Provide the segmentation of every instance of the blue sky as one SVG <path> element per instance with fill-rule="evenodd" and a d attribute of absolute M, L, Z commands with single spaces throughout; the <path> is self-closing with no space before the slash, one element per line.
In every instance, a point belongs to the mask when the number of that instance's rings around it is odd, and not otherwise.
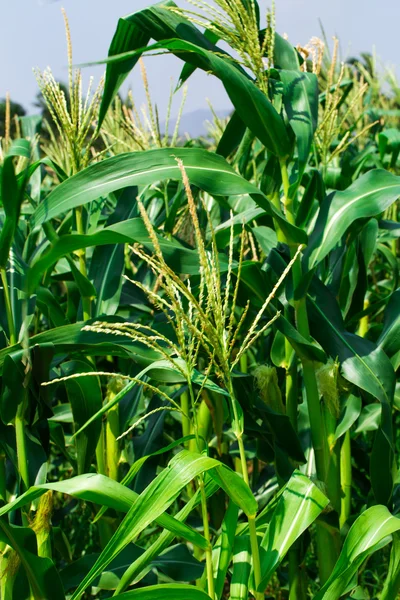
<path fill-rule="evenodd" d="M 1 0 L 2 29 L 1 33 L 0 98 L 9 90 L 12 98 L 32 110 L 30 105 L 37 91 L 36 82 L 32 72 L 34 65 L 43 69 L 49 65 L 58 79 L 66 81 L 66 48 L 61 7 L 65 8 L 69 17 L 72 34 L 75 64 L 101 59 L 105 56 L 119 17 L 139 10 L 151 4 L 148 0 L 41 0 Z M 281 33 L 286 32 L 294 45 L 307 43 L 311 36 L 320 34 L 319 18 L 328 36 L 337 35 L 340 39 L 343 56 L 353 55 L 363 51 L 370 51 L 374 45 L 383 62 L 392 65 L 400 61 L 399 45 L 400 1 L 395 0 L 277 0 L 277 30 Z M 183 64 L 173 56 L 159 56 L 146 59 L 152 96 L 159 106 L 161 119 L 166 105 L 171 79 L 175 81 Z M 205 106 L 205 97 L 209 98 L 217 110 L 229 108 L 229 102 L 221 85 L 216 79 L 199 72 L 190 80 L 185 112 L 189 112 Z M 128 79 L 139 105 L 145 100 L 137 69 Z M 84 83 L 92 73 L 99 79 L 103 67 L 89 68 L 84 70 Z M 261 0 L 260 6 L 265 10 L 269 3 Z M 173 112 L 178 111 L 176 102 Z"/>

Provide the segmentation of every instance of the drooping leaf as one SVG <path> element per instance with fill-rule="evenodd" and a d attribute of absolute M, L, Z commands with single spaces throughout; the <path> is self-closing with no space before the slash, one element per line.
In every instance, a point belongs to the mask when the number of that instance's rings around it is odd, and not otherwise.
<path fill-rule="evenodd" d="M 161 355 L 156 352 L 132 342 L 126 337 L 87 331 L 82 330 L 85 324 L 84 322 L 78 322 L 73 324 L 55 328 L 38 334 L 29 338 L 29 347 L 32 348 L 36 345 L 43 346 L 49 343 L 53 345 L 55 354 L 79 352 L 83 351 L 88 355 L 104 356 L 110 354 L 126 357 L 130 355 L 141 364 L 147 365 L 161 358 Z M 0 371 L 3 371 L 4 360 L 9 354 L 14 354 L 20 359 L 23 354 L 22 346 L 20 343 L 0 350 Z"/>
<path fill-rule="evenodd" d="M 271 216 L 276 219 L 289 238 L 296 242 L 306 242 L 306 234 L 287 222 L 282 215 L 255 186 L 240 176 L 222 157 L 202 149 L 192 148 L 165 148 L 136 153 L 121 154 L 94 164 L 57 186 L 38 207 L 33 216 L 33 225 L 37 226 L 78 206 L 83 205 L 124 187 L 135 185 L 146 185 L 167 179 L 181 179 L 181 173 L 176 159 L 182 160 L 191 183 L 215 196 L 224 196 L 248 194 Z"/>
<path fill-rule="evenodd" d="M 0 517 L 33 501 L 49 490 L 73 496 L 83 500 L 106 506 L 122 512 L 129 512 L 139 496 L 133 491 L 121 484 L 102 475 L 92 474 L 85 474 L 63 481 L 32 486 L 29 490 L 13 501 L 0 508 Z M 174 532 L 175 534 L 191 541 L 200 547 L 208 547 L 205 538 L 192 529 L 167 514 L 161 514 L 154 519 L 160 526 Z"/>
<path fill-rule="evenodd" d="M 105 85 L 106 99 L 103 103 L 101 114 L 103 118 L 109 104 L 124 79 L 139 57 L 145 50 L 149 37 L 161 42 L 148 47 L 151 49 L 164 48 L 169 50 L 185 61 L 208 72 L 213 72 L 222 82 L 240 117 L 246 125 L 265 145 L 271 152 L 283 158 L 290 155 L 290 141 L 283 121 L 268 99 L 242 69 L 222 50 L 216 47 L 184 17 L 168 10 L 166 5 L 159 4 L 133 14 L 125 18 L 126 22 L 123 27 L 120 19 L 121 34 L 116 32 L 107 62 L 109 69 L 109 78 Z M 171 1 L 168 6 L 175 6 Z M 144 31 L 149 36 L 145 39 Z"/>
<path fill-rule="evenodd" d="M 211 50 L 215 49 L 213 41 L 198 29 L 183 16 L 172 12 L 168 8 L 177 6 L 174 2 L 169 0 L 157 3 L 145 9 L 123 17 L 119 19 L 108 53 L 109 58 L 144 47 L 151 38 L 157 41 L 172 38 L 180 38 Z M 107 64 L 105 86 L 100 110 L 98 127 L 100 127 L 115 95 L 126 78 L 139 59 L 139 55 L 120 61 Z"/>

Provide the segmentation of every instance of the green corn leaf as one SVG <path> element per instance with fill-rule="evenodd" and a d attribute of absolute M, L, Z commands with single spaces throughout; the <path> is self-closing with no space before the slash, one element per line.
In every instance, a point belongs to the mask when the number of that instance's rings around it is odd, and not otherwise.
<path fill-rule="evenodd" d="M 4 269 L 7 265 L 10 249 L 13 243 L 20 215 L 21 205 L 23 198 L 25 184 L 27 180 L 27 169 L 24 170 L 22 179 L 18 178 L 15 172 L 14 165 L 14 156 L 21 156 L 25 158 L 30 158 L 30 143 L 26 140 L 15 140 L 12 145 L 9 152 L 4 160 L 0 174 L 0 195 L 5 214 L 5 218 L 0 233 L 0 268 Z"/>
<path fill-rule="evenodd" d="M 314 343 L 302 336 L 292 324 L 281 314 L 274 323 L 274 326 L 287 338 L 299 357 L 308 359 L 319 362 L 326 362 L 326 355 L 324 351 Z M 259 301 L 260 307 L 265 300 L 266 294 L 266 289 L 272 289 L 272 283 L 266 277 L 260 266 L 253 262 L 245 262 L 242 267 L 241 278 L 244 285 L 247 289 L 246 291 Z M 267 313 L 269 317 L 274 316 L 278 310 L 273 301 L 270 304 L 270 309 Z M 281 275 L 286 263 L 283 263 L 282 268 L 276 275 L 276 280 Z"/>
<path fill-rule="evenodd" d="M 232 576 L 230 586 L 230 600 L 248 600 L 249 595 L 248 590 L 248 583 L 251 570 L 251 550 L 250 537 L 247 535 L 241 535 L 235 539 L 233 555 L 233 561 Z"/>
<path fill-rule="evenodd" d="M 386 153 L 392 154 L 389 166 L 392 170 L 395 168 L 398 157 L 400 153 L 400 131 L 396 128 L 392 128 L 382 131 L 379 135 L 379 151 L 382 162 Z"/>
<path fill-rule="evenodd" d="M 226 158 L 234 152 L 238 147 L 246 131 L 246 126 L 237 112 L 238 111 L 234 111 L 219 141 L 216 151 L 216 153 Z"/>
<path fill-rule="evenodd" d="M 392 534 L 392 546 L 388 571 L 383 590 L 379 598 L 381 600 L 390 600 L 398 595 L 398 591 L 400 586 L 400 532 L 396 532 Z"/>
<path fill-rule="evenodd" d="M 33 486 L 29 490 L 13 501 L 0 508 L 0 516 L 29 504 L 49 490 L 70 495 L 82 500 L 105 506 L 121 512 L 129 512 L 139 496 L 133 491 L 121 484 L 102 475 L 92 474 L 85 474 L 63 481 Z M 205 538 L 192 529 L 167 514 L 161 514 L 154 519 L 162 527 L 167 529 L 201 547 L 206 549 L 207 545 Z"/>
<path fill-rule="evenodd" d="M 168 8 L 177 6 L 174 2 L 168 0 L 153 5 L 141 11 L 120 18 L 110 46 L 108 54 L 109 58 L 146 46 L 151 38 L 158 41 L 178 37 L 211 50 L 217 49 L 207 34 L 202 33 L 184 17 L 168 10 Z M 121 85 L 139 59 L 139 55 L 122 61 L 109 63 L 107 67 L 105 85 L 100 111 L 98 128 L 100 127 L 108 110 Z"/>
<path fill-rule="evenodd" d="M 299 167 L 293 189 L 296 188 L 301 179 L 307 164 L 315 131 L 317 127 L 318 115 L 318 81 L 317 76 L 311 73 L 301 72 L 297 70 L 293 71 L 281 70 L 279 74 L 280 79 L 283 83 L 283 101 L 290 125 L 296 137 L 297 143 L 298 163 Z"/>
<path fill-rule="evenodd" d="M 345 399 L 344 404 L 344 408 L 341 415 L 335 431 L 335 440 L 337 440 L 345 434 L 351 427 L 356 421 L 360 415 L 362 406 L 361 399 L 360 397 L 353 394 L 349 394 Z"/>
<path fill-rule="evenodd" d="M 105 246 L 99 245 L 95 247 L 90 263 L 89 276 L 96 290 L 96 301 L 94 309 L 93 316 L 98 316 L 104 314 L 115 314 L 118 308 L 122 290 L 123 278 L 125 267 L 124 245 L 120 244 L 109 244 Z M 105 227 L 116 224 L 121 222 L 125 222 L 129 219 L 138 215 L 138 209 L 136 201 L 138 191 L 136 187 L 127 187 L 119 195 L 117 203 L 114 211 L 106 222 Z"/>
<path fill-rule="evenodd" d="M 273 60 L 274 66 L 278 69 L 296 70 L 296 71 L 300 72 L 300 65 L 302 59 L 296 49 L 284 38 L 275 31 L 274 52 L 274 56 Z M 181 85 L 195 70 L 195 66 L 191 65 L 187 63 L 183 68 L 179 80 Z M 213 31 L 207 30 L 204 33 L 204 37 L 212 43 L 215 44 L 219 41 L 219 38 Z M 263 40 L 265 35 L 265 30 L 260 30 L 260 39 Z M 178 37 L 176 34 L 174 37 Z"/>
<path fill-rule="evenodd" d="M 341 553 L 331 575 L 326 583 L 315 596 L 315 600 L 337 600 L 344 594 L 353 578 L 364 561 L 369 555 L 373 553 L 383 540 L 394 533 L 400 530 L 400 519 L 391 515 L 386 507 L 378 505 L 368 509 L 357 518 L 345 539 Z"/>
<path fill-rule="evenodd" d="M 143 576 L 152 560 L 168 547 L 174 538 L 174 534 L 165 529 L 157 538 L 130 566 L 121 578 L 120 583 L 118 587 L 118 591 L 123 591 L 133 582 L 137 583 Z M 200 503 L 200 494 L 198 489 L 197 491 L 181 510 L 176 514 L 175 519 L 184 523 L 192 510 Z M 206 497 L 212 495 L 216 489 L 215 483 L 210 479 L 206 484 L 205 489 Z"/>
<path fill-rule="evenodd" d="M 374 396 L 386 407 L 390 407 L 394 393 L 395 378 L 393 368 L 385 353 L 368 340 L 359 337 L 346 331 L 344 325 L 340 310 L 334 297 L 322 283 L 314 280 L 310 289 L 309 305 L 314 332 L 317 339 L 332 358 L 338 357 L 341 363 L 343 376 L 350 381 Z"/>
<path fill-rule="evenodd" d="M 196 70 L 196 66 L 186 62 L 181 71 L 178 81 L 177 89 L 181 88 L 182 86 Z M 218 48 L 211 46 L 216 44 L 220 39 L 219 35 L 218 35 L 213 31 L 207 28 L 204 32 L 204 38 L 210 42 L 210 49 L 216 51 Z M 175 34 L 179 33 L 176 27 L 173 36 L 168 37 L 180 37 Z M 205 44 L 200 44 L 204 47 L 205 47 Z M 193 39 L 194 43 L 197 41 Z M 185 20 L 185 25 L 187 22 Z"/>
<path fill-rule="evenodd" d="M 147 231 L 141 218 L 132 218 L 99 230 L 87 235 L 70 234 L 59 237 L 53 244 L 42 252 L 38 252 L 31 263 L 27 278 L 27 288 L 29 293 L 33 293 L 43 274 L 48 270 L 60 259 L 77 250 L 93 246 L 97 247 L 139 242 L 153 249 Z M 171 267 L 181 272 L 192 273 L 198 273 L 198 256 L 196 252 L 183 246 L 177 242 L 159 237 L 159 243 L 166 261 Z M 101 302 L 104 295 L 104 287 L 100 284 L 97 288 L 101 294 L 96 302 Z M 90 283 L 89 295 L 96 294 L 94 287 Z M 227 264 L 222 255 L 221 267 Z"/>
<path fill-rule="evenodd" d="M 278 69 L 283 69 L 300 71 L 300 65 L 303 61 L 303 60 L 298 51 L 291 45 L 289 41 L 277 33 L 275 31 L 274 52 L 274 66 Z"/>
<path fill-rule="evenodd" d="M 152 457 L 160 455 L 169 451 L 181 445 L 190 440 L 196 437 L 193 435 L 188 435 L 173 442 L 167 446 L 161 449 L 150 454 L 145 455 L 135 461 L 131 466 L 128 472 L 121 481 L 121 484 L 127 486 L 133 481 L 137 474 L 148 459 Z M 107 507 L 103 506 L 99 511 L 93 521 L 94 523 L 98 521 L 104 514 L 107 510 Z"/>
<path fill-rule="evenodd" d="M 182 160 L 191 183 L 215 196 L 224 196 L 248 194 L 271 216 L 276 219 L 289 238 L 296 242 L 305 242 L 307 238 L 305 233 L 288 223 L 282 215 L 255 186 L 239 175 L 222 157 L 202 149 L 192 148 L 167 148 L 122 154 L 94 164 L 57 186 L 38 207 L 33 216 L 33 226 L 38 226 L 76 207 L 105 196 L 114 191 L 133 185 L 146 185 L 167 179 L 181 180 L 181 173 L 175 158 Z"/>
<path fill-rule="evenodd" d="M 222 57 L 191 43 L 172 38 L 133 52 L 129 52 L 102 62 L 110 63 L 125 60 L 136 55 L 161 49 L 165 49 L 177 54 L 180 58 L 216 75 L 222 82 L 228 95 L 238 114 L 248 128 L 265 146 L 271 153 L 285 160 L 291 153 L 291 142 L 284 121 L 267 97 L 257 86 L 237 65 L 230 57 Z"/>
<path fill-rule="evenodd" d="M 346 331 L 341 313 L 335 298 L 327 288 L 320 282 L 314 279 L 310 291 L 308 303 L 312 333 L 331 357 L 340 361 L 343 376 L 349 381 L 377 398 L 381 404 L 382 410 L 381 427 L 375 439 L 371 460 L 371 476 L 373 488 L 377 501 L 383 504 L 388 502 L 392 494 L 393 478 L 391 465 L 393 461 L 392 405 L 395 386 L 395 374 L 392 364 L 384 352 L 370 341 L 350 333 Z M 381 464 L 385 464 L 387 468 L 383 469 Z"/>
<path fill-rule="evenodd" d="M 365 406 L 361 411 L 357 422 L 357 426 L 354 433 L 358 433 L 372 431 L 377 431 L 380 425 L 382 417 L 382 409 L 380 403 L 373 403 Z"/>
<path fill-rule="evenodd" d="M 296 470 L 285 487 L 276 504 L 260 546 L 260 556 L 262 580 L 258 591 L 264 591 L 272 575 L 290 548 L 296 540 L 317 518 L 328 504 L 329 500 L 312 482 L 309 478 Z"/>
<path fill-rule="evenodd" d="M 179 371 L 174 369 L 166 359 L 154 362 L 146 367 L 135 376 L 135 379 L 141 380 L 146 375 L 157 381 L 172 383 L 186 383 L 187 381 Z M 131 381 L 118 394 L 105 404 L 81 426 L 79 430 L 75 433 L 73 437 L 77 436 L 96 420 L 97 420 L 114 406 L 119 403 L 122 399 L 137 383 Z M 194 369 L 191 374 L 192 381 L 205 388 L 220 394 L 228 396 L 228 392 L 218 386 L 208 378 L 205 381 L 205 377 Z M 186 367 L 183 363 L 181 366 Z M 178 362 L 177 358 L 174 362 Z"/>
<path fill-rule="evenodd" d="M 152 363 L 161 358 L 161 355 L 152 350 L 131 342 L 127 337 L 81 330 L 88 323 L 82 322 L 72 324 L 55 328 L 38 334 L 29 338 L 29 347 L 32 348 L 36 345 L 41 346 L 52 344 L 56 354 L 72 353 L 76 352 L 79 353 L 83 352 L 87 355 L 104 356 L 111 354 L 125 357 L 129 356 L 140 364 L 147 365 Z M 0 371 L 3 371 L 3 367 L 6 356 L 13 354 L 17 357 L 21 358 L 23 354 L 22 346 L 20 343 L 0 350 Z"/>
<path fill-rule="evenodd" d="M 14 549 L 18 556 L 26 573 L 35 600 L 48 600 L 49 598 L 56 600 L 64 600 L 65 596 L 61 580 L 57 571 L 53 563 L 50 559 L 37 556 L 37 549 L 36 536 L 32 529 L 25 527 L 19 527 L 7 524 L 5 520 L 0 519 L 0 542 L 10 545 Z M 2 573 L 2 577 L 5 577 L 5 573 Z"/>
<path fill-rule="evenodd" d="M 210 597 L 205 592 L 196 587 L 182 584 L 162 584 L 164 585 L 149 586 L 145 588 L 134 590 L 113 596 L 117 600 L 182 600 L 206 600 Z"/>
<path fill-rule="evenodd" d="M 194 581 L 202 576 L 204 566 L 191 555 L 186 545 L 178 544 L 161 553 L 148 565 L 146 570 L 157 568 L 160 572 L 177 581 L 186 582 Z M 120 583 L 121 578 L 129 567 L 134 563 L 145 553 L 144 549 L 134 544 L 129 544 L 107 568 L 107 571 L 103 572 L 98 581 L 93 582 L 96 589 L 115 590 Z M 60 574 L 66 591 L 78 586 L 81 580 L 91 568 L 98 557 L 98 553 L 85 555 L 63 569 Z"/>
<path fill-rule="evenodd" d="M 18 408 L 24 397 L 23 384 L 25 376 L 23 362 L 22 364 L 21 358 L 14 354 L 10 354 L 5 357 L 5 370 L 2 379 L 2 387 L 0 401 L 0 416 L 4 424 L 8 424 L 15 418 Z"/>
<path fill-rule="evenodd" d="M 101 408 L 102 404 L 102 393 L 99 378 L 91 376 L 72 379 L 65 381 L 68 398 L 72 409 L 75 430 L 79 430 L 83 424 Z M 101 432 L 102 426 L 101 421 L 94 421 L 86 430 L 75 437 L 75 442 L 77 454 L 77 458 L 78 474 L 88 473 Z M 63 363 L 62 368 L 62 376 L 65 377 L 76 373 L 93 372 L 94 368 L 87 362 L 75 360 Z"/>
<path fill-rule="evenodd" d="M 296 215 L 296 224 L 300 227 L 306 227 L 313 213 L 313 210 L 317 202 L 321 200 L 325 195 L 323 180 L 321 174 L 317 169 L 314 168 L 307 172 L 308 179 L 303 196 Z"/>
<path fill-rule="evenodd" d="M 381 169 L 375 169 L 363 175 L 344 191 L 338 191 L 326 197 L 322 204 L 317 221 L 304 257 L 309 268 L 316 266 L 334 247 L 340 240 L 351 224 L 357 219 L 377 216 L 397 200 L 400 195 L 400 177 Z"/>
<path fill-rule="evenodd" d="M 397 257 L 393 254 L 392 250 L 388 248 L 385 244 L 379 243 L 377 245 L 377 251 L 382 254 L 389 267 L 389 271 L 391 276 L 392 282 L 392 291 L 395 291 L 399 284 L 400 277 L 399 272 L 399 267 Z"/>
<path fill-rule="evenodd" d="M 165 5 L 159 4 L 126 17 L 124 26 L 125 30 L 130 26 L 130 31 L 119 34 L 117 29 L 107 62 L 109 75 L 123 71 L 122 76 L 115 75 L 106 77 L 105 89 L 106 99 L 102 106 L 101 117 L 103 118 L 108 107 L 129 69 L 133 67 L 139 56 L 146 50 L 147 40 L 142 39 L 145 35 L 160 42 L 149 47 L 149 49 L 166 48 L 186 62 L 207 72 L 213 72 L 222 82 L 239 115 L 248 128 L 253 131 L 271 152 L 281 157 L 290 156 L 291 146 L 288 134 L 283 121 L 267 98 L 247 75 L 226 53 L 211 42 L 185 18 L 167 9 L 166 5 L 175 6 L 172 2 Z"/>
<path fill-rule="evenodd" d="M 400 350 L 400 312 L 399 308 L 400 304 L 400 287 L 391 295 L 385 312 L 383 328 L 380 336 L 377 341 L 378 346 L 384 350 L 388 356 L 391 356 Z"/>
<path fill-rule="evenodd" d="M 238 507 L 231 501 L 229 504 L 223 520 L 221 533 L 213 548 L 213 564 L 215 583 L 215 591 L 217 598 L 221 598 L 223 593 L 228 568 L 232 557 L 235 540 L 235 536 L 238 519 Z"/>
<path fill-rule="evenodd" d="M 100 589 L 115 590 L 121 576 L 129 565 L 132 562 L 144 551 L 138 546 L 134 544 L 129 544 L 107 568 L 107 571 L 103 572 L 97 581 L 94 582 L 94 587 Z M 68 591 L 78 586 L 81 580 L 94 564 L 99 555 L 98 553 L 87 553 L 62 569 L 60 573 L 65 590 Z"/>
<path fill-rule="evenodd" d="M 192 479 L 205 472 L 211 470 L 211 475 L 217 482 L 247 514 L 255 514 L 257 510 L 257 504 L 250 490 L 238 474 L 232 471 L 216 460 L 194 453 L 183 450 L 172 459 L 167 468 L 155 478 L 133 504 L 127 515 L 93 567 L 72 596 L 71 600 L 79 598 L 81 594 L 127 544 L 134 540 L 137 535 L 153 521 L 159 518 L 175 500 L 181 491 Z"/>
<path fill-rule="evenodd" d="M 59 303 L 49 289 L 41 286 L 36 290 L 37 298 L 37 305 L 42 314 L 46 316 L 52 324 L 56 327 L 66 325 L 69 323 Z"/>
<path fill-rule="evenodd" d="M 163 574 L 176 581 L 183 582 L 189 582 L 197 580 L 202 576 L 204 569 L 204 565 L 193 556 L 186 545 L 182 544 L 178 544 L 169 548 L 158 556 L 152 563 L 156 568 L 160 569 Z"/>

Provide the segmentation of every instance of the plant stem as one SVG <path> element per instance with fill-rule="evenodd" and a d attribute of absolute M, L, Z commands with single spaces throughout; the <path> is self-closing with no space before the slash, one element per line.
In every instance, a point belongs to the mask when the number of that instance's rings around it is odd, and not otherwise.
<path fill-rule="evenodd" d="M 191 425 L 190 420 L 190 407 L 189 396 L 188 391 L 184 391 L 181 395 L 180 399 L 181 401 L 181 408 L 183 413 L 182 416 L 182 434 L 184 438 L 190 434 L 190 429 Z M 189 442 L 186 442 L 185 446 L 189 446 Z"/>
<path fill-rule="evenodd" d="M 240 368 L 242 372 L 243 373 L 247 374 L 248 370 L 248 356 L 246 352 L 242 354 L 240 358 Z"/>
<path fill-rule="evenodd" d="M 203 477 L 199 477 L 199 485 L 201 497 L 201 505 L 203 522 L 204 536 L 208 543 L 208 547 L 205 551 L 206 557 L 206 566 L 207 574 L 208 592 L 209 596 L 214 600 L 215 600 L 215 592 L 214 579 L 212 557 L 212 549 L 210 541 L 210 535 L 208 519 L 207 500 L 205 492 L 204 483 Z"/>
<path fill-rule="evenodd" d="M 351 512 L 351 498 L 352 478 L 351 455 L 351 446 L 350 431 L 347 431 L 343 440 L 340 452 L 340 463 L 341 485 L 341 498 L 340 521 L 340 528 L 344 525 L 350 516 Z"/>
<path fill-rule="evenodd" d="M 285 338 L 286 388 L 286 411 L 295 432 L 297 433 L 298 427 L 298 396 L 297 373 L 297 358 L 287 338 Z M 306 600 L 307 594 L 306 574 L 300 565 L 300 550 L 299 552 L 300 537 L 290 549 L 288 554 L 289 562 L 289 600 Z M 284 316 L 289 317 L 287 308 Z"/>
<path fill-rule="evenodd" d="M 256 515 L 248 516 L 249 531 L 252 553 L 255 587 L 256 590 L 255 595 L 256 600 L 263 600 L 264 596 L 264 592 L 257 592 L 258 588 L 262 581 L 261 572 L 261 566 L 259 548 L 257 537 L 256 524 Z M 244 444 L 242 434 L 241 432 L 235 432 L 238 443 L 242 476 L 245 482 L 250 488 L 246 457 Z M 229 375 L 227 382 L 228 391 L 231 397 L 235 423 L 239 424 L 239 418 L 237 413 L 235 393 L 231 379 Z"/>
<path fill-rule="evenodd" d="M 10 345 L 14 345 L 17 341 L 12 310 L 10 295 L 8 285 L 6 269 L 2 267 L 1 272 L 1 277 L 3 288 L 5 305 L 7 322 L 9 331 L 9 341 Z"/>
<path fill-rule="evenodd" d="M 201 498 L 201 511 L 202 515 L 204 536 L 208 543 L 208 547 L 205 551 L 208 593 L 212 600 L 215 600 L 215 589 L 213 568 L 212 555 L 212 550 L 209 526 L 208 517 L 207 499 L 204 486 L 204 480 L 201 474 L 198 479 Z M 188 379 L 188 389 L 190 397 L 190 401 L 192 406 L 193 422 L 193 427 L 195 434 L 195 441 L 197 445 L 197 450 L 200 454 L 204 449 L 204 441 L 200 438 L 199 421 L 200 421 L 202 429 L 205 439 L 207 439 L 207 434 L 211 418 L 211 414 L 205 401 L 202 401 L 199 408 L 199 415 L 197 411 L 191 379 Z"/>
<path fill-rule="evenodd" d="M 198 407 L 194 406 L 192 401 L 193 411 L 193 430 L 196 438 L 189 441 L 189 449 L 192 451 L 196 451 L 200 453 L 205 449 L 206 445 L 204 440 L 208 439 L 211 423 L 211 414 L 206 402 L 203 398 Z"/>
<path fill-rule="evenodd" d="M 104 429 L 102 423 L 101 433 L 96 447 L 96 453 L 97 469 L 98 473 L 103 475 L 107 475 L 107 471 L 105 459 L 105 450 Z"/>
<path fill-rule="evenodd" d="M 328 452 L 326 457 L 327 461 L 325 466 L 326 482 L 328 496 L 334 509 L 335 509 L 338 515 L 340 514 L 341 502 L 340 468 L 340 444 L 335 441 L 335 432 L 337 424 L 337 419 L 331 412 L 324 402 L 322 406 L 324 425 L 324 436 L 328 444 Z"/>
<path fill-rule="evenodd" d="M 369 327 L 369 316 L 368 314 L 360 318 L 358 335 L 361 337 L 365 337 L 367 335 Z M 364 300 L 363 308 L 364 310 L 368 308 L 369 304 L 368 298 Z"/>
<path fill-rule="evenodd" d="M 249 480 L 247 466 L 247 459 L 246 459 L 244 443 L 242 436 L 241 436 L 237 438 L 239 450 L 240 461 L 241 469 L 241 473 L 245 482 L 249 485 Z"/>
<path fill-rule="evenodd" d="M 302 359 L 304 385 L 306 392 L 307 403 L 310 422 L 311 438 L 315 456 L 317 477 L 321 482 L 326 482 L 326 466 L 329 455 L 329 450 L 324 435 L 324 425 L 316 376 L 313 362 L 308 359 Z M 317 523 L 317 540 L 319 559 L 319 567 L 321 583 L 323 584 L 332 571 L 338 556 L 338 549 L 336 541 L 330 531 Z M 306 303 L 306 297 L 294 301 L 297 328 L 299 332 L 305 339 L 310 340 L 310 335 Z M 280 162 L 284 194 L 283 202 L 287 219 L 291 224 L 295 224 L 295 218 L 293 212 L 293 201 L 290 197 L 289 192 L 290 185 L 286 162 L 282 159 Z M 299 259 L 293 265 L 292 271 L 294 291 L 299 285 L 302 278 L 302 267 Z M 290 247 L 292 257 L 295 252 L 294 248 Z"/>
<path fill-rule="evenodd" d="M 7 502 L 6 478 L 6 457 L 4 451 L 0 448 L 0 507 Z"/>
<path fill-rule="evenodd" d="M 293 545 L 288 553 L 289 561 L 289 600 L 307 600 L 307 585 L 305 577 L 305 572 L 300 565 L 300 556 L 299 539 Z"/>
<path fill-rule="evenodd" d="M 256 515 L 248 516 L 249 531 L 250 537 L 250 541 L 252 553 L 253 565 L 255 588 L 255 600 L 264 600 L 264 593 L 258 590 L 262 580 L 260 559 L 259 552 L 259 548 L 257 536 L 256 523 Z"/>
<path fill-rule="evenodd" d="M 119 425 L 119 406 L 118 403 L 110 409 L 107 414 L 106 429 L 106 463 L 108 475 L 111 479 L 118 481 L 118 469 L 120 454 L 119 442 L 117 440 L 120 434 Z M 115 394 L 110 394 L 107 399 L 110 401 Z"/>
<path fill-rule="evenodd" d="M 302 359 L 304 386 L 305 384 L 310 424 L 312 441 L 315 454 L 317 476 L 321 481 L 325 481 L 325 464 L 326 446 L 323 434 L 323 424 L 318 387 L 313 362 L 308 359 Z M 308 340 L 310 336 L 305 297 L 294 301 L 296 315 L 297 327 L 300 334 Z M 286 218 L 290 223 L 295 224 L 295 219 L 292 210 L 292 201 L 289 197 L 289 178 L 285 161 L 281 161 L 281 169 L 284 192 L 284 204 L 286 211 Z M 302 278 L 302 269 L 300 259 L 293 264 L 292 272 L 294 289 L 296 289 L 300 283 Z M 292 256 L 295 249 L 291 248 Z"/>
<path fill-rule="evenodd" d="M 25 414 L 27 406 L 27 390 L 23 388 L 24 397 L 18 407 L 15 419 L 16 444 L 17 452 L 18 469 L 25 491 L 29 488 L 29 479 L 28 458 L 26 445 L 25 424 Z"/>
<path fill-rule="evenodd" d="M 83 221 L 83 206 L 78 206 L 75 211 L 77 230 L 78 234 L 83 235 L 85 234 L 84 226 Z M 91 301 L 90 297 L 84 296 L 82 297 L 83 317 L 85 321 L 91 319 Z M 86 257 L 86 252 L 84 248 L 79 251 L 79 258 L 80 272 L 87 278 Z"/>
<path fill-rule="evenodd" d="M 391 242 L 391 246 L 392 252 L 395 258 L 397 258 L 397 245 L 398 239 L 395 237 Z M 397 222 L 397 201 L 393 203 L 392 211 L 391 220 L 395 222 Z"/>
<path fill-rule="evenodd" d="M 286 380 L 285 378 L 286 396 L 286 412 L 295 431 L 297 432 L 298 410 L 298 396 L 297 373 L 297 362 L 295 353 L 294 353 L 289 341 L 285 337 L 285 372 Z M 288 317 L 287 313 L 285 316 Z M 289 312 L 285 310 L 286 313 Z"/>
<path fill-rule="evenodd" d="M 96 455 L 97 469 L 98 473 L 103 475 L 107 475 L 107 469 L 105 453 L 106 450 L 105 445 L 105 440 L 104 427 L 102 423 L 102 426 L 100 436 L 96 448 Z M 110 523 L 103 517 L 97 522 L 99 536 L 100 540 L 100 544 L 103 549 L 105 548 L 114 533 Z"/>

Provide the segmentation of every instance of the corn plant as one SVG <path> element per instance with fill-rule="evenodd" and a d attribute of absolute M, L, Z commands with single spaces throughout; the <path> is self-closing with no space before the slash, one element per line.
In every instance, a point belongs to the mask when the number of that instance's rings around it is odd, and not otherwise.
<path fill-rule="evenodd" d="M 344 597 L 394 599 L 400 588 L 397 456 L 399 333 L 398 199 L 400 195 L 398 119 L 394 78 L 389 96 L 372 60 L 339 61 L 338 43 L 315 38 L 296 48 L 276 31 L 274 4 L 263 17 L 256 0 L 180 6 L 169 0 L 119 19 L 109 50 L 104 86 L 82 98 L 80 70 L 74 76 L 70 30 L 65 14 L 69 68 L 69 97 L 49 72 L 35 71 L 52 119 L 41 142 L 41 119 L 23 116 L 12 129 L 10 109 L 1 146 L 0 267 L 1 271 L 0 528 L 1 600 L 85 598 L 231 600 L 274 598 L 332 600 Z M 188 85 L 197 68 L 220 79 L 235 109 L 227 122 L 215 118 L 209 138 L 186 140 L 159 123 L 171 121 L 171 95 L 164 119 L 154 107 L 142 57 L 168 52 L 184 63 L 176 88 Z M 137 65 L 141 68 L 148 108 L 137 110 L 134 88 L 125 103 L 119 95 L 122 84 Z"/>

